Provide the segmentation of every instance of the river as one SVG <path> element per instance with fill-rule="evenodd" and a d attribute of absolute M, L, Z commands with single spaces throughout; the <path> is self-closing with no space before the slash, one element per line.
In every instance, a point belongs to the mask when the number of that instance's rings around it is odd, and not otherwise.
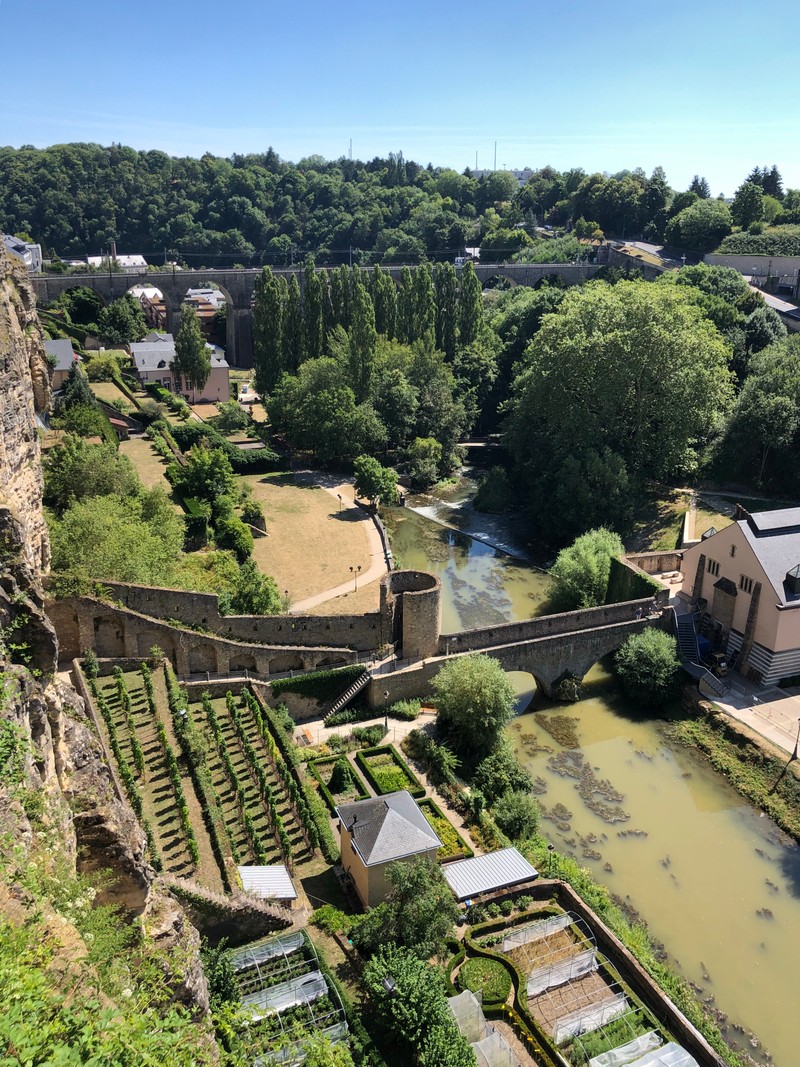
<path fill-rule="evenodd" d="M 671 742 L 663 723 L 643 718 L 620 694 L 606 664 L 598 664 L 584 682 L 585 699 L 573 705 L 555 705 L 536 694 L 530 675 L 511 675 L 519 695 L 519 714 L 508 729 L 513 744 L 533 775 L 544 812 L 543 829 L 561 852 L 575 856 L 596 878 L 635 910 L 666 949 L 672 965 L 697 987 L 699 995 L 728 1018 L 727 1037 L 764 1063 L 767 1049 L 777 1067 L 796 1067 L 800 1062 L 792 1022 L 798 991 L 796 955 L 800 937 L 800 848 L 740 796 L 692 750 Z M 471 524 L 450 500 L 436 513 L 437 504 L 423 500 L 424 515 L 414 512 L 411 507 L 391 511 L 388 523 L 395 553 L 403 566 L 435 571 L 443 581 L 443 631 L 527 618 L 541 610 L 547 595 L 547 576 L 464 533 L 430 522 L 429 514 L 461 526 Z M 495 519 L 495 530 L 480 535 L 512 548 L 513 540 Z M 753 1047 L 745 1031 L 757 1034 L 759 1047 Z"/>

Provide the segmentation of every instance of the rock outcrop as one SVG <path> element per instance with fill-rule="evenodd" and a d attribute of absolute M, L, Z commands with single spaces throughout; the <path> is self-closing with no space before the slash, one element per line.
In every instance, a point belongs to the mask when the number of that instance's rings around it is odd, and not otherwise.
<path fill-rule="evenodd" d="M 8 767 L 0 766 L 0 823 L 4 832 L 0 850 L 11 850 L 18 865 L 31 849 L 76 873 L 109 872 L 97 899 L 120 905 L 131 919 L 140 915 L 144 929 L 171 964 L 168 979 L 176 999 L 200 1014 L 208 1008 L 208 990 L 199 960 L 199 936 L 176 901 L 153 886 L 154 872 L 146 860 L 146 838 L 127 800 L 119 796 L 101 744 L 81 697 L 63 677 L 57 677 L 58 646 L 55 631 L 45 613 L 40 581 L 49 564 L 49 542 L 42 507 L 43 480 L 36 415 L 45 415 L 50 401 L 49 376 L 32 294 L 25 272 L 0 251 L 0 737 L 12 739 L 23 763 L 11 788 Z M 15 897 L 4 886 L 0 896 L 0 914 Z M 0 761 L 6 757 L 9 747 L 0 745 Z"/>

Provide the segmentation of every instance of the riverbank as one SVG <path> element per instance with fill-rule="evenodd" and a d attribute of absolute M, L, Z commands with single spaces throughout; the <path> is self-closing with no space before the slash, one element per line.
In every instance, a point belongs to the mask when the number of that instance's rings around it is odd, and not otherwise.
<path fill-rule="evenodd" d="M 785 832 L 800 844 L 800 775 L 797 761 L 791 757 L 782 756 L 758 735 L 739 722 L 730 720 L 721 710 L 708 702 L 698 701 L 697 708 L 700 717 L 684 720 L 669 727 L 671 736 L 681 744 L 693 747 L 704 755 L 715 770 L 726 778 L 741 796 L 762 810 Z"/>

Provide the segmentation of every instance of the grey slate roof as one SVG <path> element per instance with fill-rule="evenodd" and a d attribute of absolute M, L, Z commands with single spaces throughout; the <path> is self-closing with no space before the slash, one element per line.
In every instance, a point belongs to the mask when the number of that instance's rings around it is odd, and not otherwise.
<path fill-rule="evenodd" d="M 46 353 L 56 358 L 56 363 L 55 370 L 60 371 L 69 371 L 74 363 L 78 360 L 72 346 L 72 342 L 68 339 L 45 340 L 44 345 Z"/>
<path fill-rule="evenodd" d="M 381 864 L 408 857 L 431 849 L 440 847 L 442 843 L 407 790 L 385 796 L 341 805 L 335 810 L 346 828 L 352 835 L 353 844 L 366 866 Z"/>
<path fill-rule="evenodd" d="M 800 507 L 751 514 L 749 518 L 739 520 L 737 524 L 761 564 L 781 604 L 800 606 L 800 594 L 794 593 L 786 583 L 786 574 L 800 563 Z"/>

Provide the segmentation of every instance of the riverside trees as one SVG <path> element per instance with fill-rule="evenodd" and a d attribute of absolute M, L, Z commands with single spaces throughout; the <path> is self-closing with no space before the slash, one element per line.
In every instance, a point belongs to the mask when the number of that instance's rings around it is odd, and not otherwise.
<path fill-rule="evenodd" d="M 507 441 L 540 534 L 561 539 L 605 522 L 623 531 L 629 525 L 632 509 L 650 479 L 665 479 L 694 467 L 698 445 L 717 424 L 732 400 L 732 378 L 727 366 L 729 352 L 717 330 L 675 287 L 649 285 L 643 282 L 622 282 L 615 286 L 593 285 L 567 293 L 557 313 L 546 317 L 524 356 L 515 386 L 507 426 Z"/>

